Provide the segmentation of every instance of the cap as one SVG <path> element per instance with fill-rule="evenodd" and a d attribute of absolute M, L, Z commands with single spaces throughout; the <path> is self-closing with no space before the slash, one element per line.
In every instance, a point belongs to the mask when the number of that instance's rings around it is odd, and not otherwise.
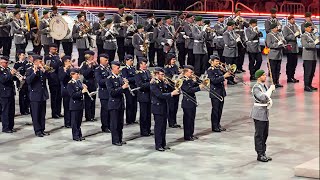
<path fill-rule="evenodd" d="M 5 61 L 6 62 L 10 61 L 9 60 L 9 57 L 5 56 L 2 56 L 0 59 L 1 62 Z"/>
<path fill-rule="evenodd" d="M 105 22 L 106 25 L 108 25 L 112 23 L 114 21 L 111 19 L 107 19 Z"/>
<path fill-rule="evenodd" d="M 118 9 L 122 9 L 126 7 L 125 6 L 124 4 L 119 4 L 118 7 Z"/>
<path fill-rule="evenodd" d="M 34 62 L 36 60 L 42 60 L 43 58 L 43 56 L 39 55 L 33 55 Z"/>
<path fill-rule="evenodd" d="M 109 59 L 109 55 L 104 53 L 102 54 L 100 54 L 99 57 L 103 57 L 104 58 Z"/>
<path fill-rule="evenodd" d="M 126 19 L 124 20 L 129 21 L 133 19 L 133 16 L 129 15 L 124 18 Z"/>
<path fill-rule="evenodd" d="M 183 14 L 182 10 L 181 12 L 180 10 L 177 14 L 177 16 L 179 16 Z"/>
<path fill-rule="evenodd" d="M 94 55 L 95 54 L 94 51 L 90 50 L 88 50 L 83 53 L 85 54 Z"/>
<path fill-rule="evenodd" d="M 270 11 L 271 14 L 276 14 L 277 13 L 277 9 L 276 8 L 272 8 Z"/>
<path fill-rule="evenodd" d="M 206 20 L 205 19 L 204 24 L 209 25 L 210 24 L 210 20 Z"/>
<path fill-rule="evenodd" d="M 147 18 L 153 17 L 154 15 L 154 13 L 147 13 Z"/>
<path fill-rule="evenodd" d="M 236 23 L 232 20 L 227 22 L 227 26 L 231 26 L 235 24 Z"/>
<path fill-rule="evenodd" d="M 7 6 L 3 4 L 2 5 L 1 3 L 0 8 L 7 8 Z"/>
<path fill-rule="evenodd" d="M 28 51 L 27 53 L 29 57 L 30 56 L 34 55 L 36 54 L 32 51 Z"/>
<path fill-rule="evenodd" d="M 170 18 L 172 17 L 168 15 L 164 17 L 164 20 L 172 19 Z"/>
<path fill-rule="evenodd" d="M 308 22 L 307 21 L 304 25 L 305 28 L 312 26 L 312 24 Z"/>
<path fill-rule="evenodd" d="M 305 17 L 311 17 L 312 15 L 312 13 L 310 12 L 306 12 L 305 15 Z"/>
<path fill-rule="evenodd" d="M 18 54 L 25 53 L 25 50 L 21 49 L 19 49 L 15 52 Z"/>
<path fill-rule="evenodd" d="M 44 10 L 43 13 L 43 15 L 45 15 L 49 13 L 49 11 L 48 10 Z"/>
<path fill-rule="evenodd" d="M 162 19 L 163 18 L 156 18 L 156 23 L 159 23 Z"/>
<path fill-rule="evenodd" d="M 255 74 L 255 78 L 258 78 L 262 76 L 265 72 L 266 71 L 260 69 L 256 71 Z"/>
<path fill-rule="evenodd" d="M 239 12 L 240 11 L 242 10 L 240 8 L 236 8 L 238 9 L 235 9 L 235 13 Z"/>
<path fill-rule="evenodd" d="M 133 60 L 133 56 L 129 54 L 128 54 L 124 56 L 124 59 L 127 60 Z"/>
<path fill-rule="evenodd" d="M 143 25 L 139 24 L 138 26 L 137 24 L 137 29 L 143 29 L 145 27 Z"/>
<path fill-rule="evenodd" d="M 53 47 L 57 48 L 58 47 L 57 44 L 53 44 L 55 43 L 51 44 L 50 43 L 49 47 Z"/>
<path fill-rule="evenodd" d="M 202 19 L 202 16 L 196 16 L 195 19 L 195 21 L 202 21 L 203 17 Z"/>
<path fill-rule="evenodd" d="M 193 15 L 192 13 L 188 13 L 186 16 L 186 18 L 190 18 L 194 16 Z"/>
<path fill-rule="evenodd" d="M 99 17 L 103 17 L 105 14 L 103 12 L 99 12 L 97 16 Z"/>
<path fill-rule="evenodd" d="M 175 54 L 171 53 L 168 53 L 167 55 L 167 59 L 172 60 L 170 59 L 176 58 Z"/>
<path fill-rule="evenodd" d="M 148 61 L 145 57 L 141 57 L 140 59 L 139 57 L 139 64 L 141 64 L 143 62 L 147 63 Z"/>
<path fill-rule="evenodd" d="M 165 72 L 163 68 L 159 67 L 155 67 L 154 71 L 157 72 L 163 72 L 164 73 Z"/>
<path fill-rule="evenodd" d="M 218 54 L 212 54 L 214 55 L 210 55 L 210 60 L 220 60 L 220 58 Z"/>
<path fill-rule="evenodd" d="M 19 4 L 17 4 L 13 7 L 16 8 L 21 8 L 21 5 Z"/>
<path fill-rule="evenodd" d="M 64 11 L 60 14 L 64 15 L 68 14 L 68 11 Z"/>
<path fill-rule="evenodd" d="M 14 11 L 13 14 L 16 15 L 20 13 L 20 11 Z"/>
<path fill-rule="evenodd" d="M 51 10 L 55 11 L 53 10 L 58 10 L 57 6 L 53 6 L 52 5 Z"/>
<path fill-rule="evenodd" d="M 80 71 L 78 68 L 71 68 L 70 70 L 70 74 L 72 73 L 76 74 L 74 73 L 78 73 L 79 75 Z"/>
<path fill-rule="evenodd" d="M 60 59 L 64 62 L 68 60 L 71 60 L 71 56 L 68 56 L 66 55 L 64 56 Z"/>
<path fill-rule="evenodd" d="M 249 24 L 257 23 L 257 19 L 253 18 L 254 19 L 250 19 Z"/>
<path fill-rule="evenodd" d="M 120 62 L 118 61 L 112 61 L 111 64 L 112 65 L 120 66 Z"/>
<path fill-rule="evenodd" d="M 185 69 L 189 69 L 193 71 L 194 69 L 195 68 L 191 65 L 184 65 L 183 68 Z"/>
<path fill-rule="evenodd" d="M 273 29 L 277 27 L 278 25 L 275 23 L 274 23 L 270 25 L 270 29 Z"/>
<path fill-rule="evenodd" d="M 225 16 L 222 14 L 218 14 L 218 18 L 223 18 Z"/>

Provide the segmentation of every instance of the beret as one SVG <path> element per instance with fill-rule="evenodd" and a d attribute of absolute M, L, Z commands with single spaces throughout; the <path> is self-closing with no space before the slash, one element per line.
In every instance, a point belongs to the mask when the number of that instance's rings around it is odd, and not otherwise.
<path fill-rule="evenodd" d="M 43 13 L 43 15 L 48 14 L 50 12 L 48 10 L 44 10 Z"/>
<path fill-rule="evenodd" d="M 203 17 L 202 19 L 202 16 L 196 16 L 195 19 L 195 21 L 202 21 Z"/>
<path fill-rule="evenodd" d="M 71 56 L 66 56 L 68 55 L 64 56 L 61 58 L 63 62 L 68 61 L 66 60 L 71 60 Z"/>
<path fill-rule="evenodd" d="M 255 78 L 258 78 L 262 76 L 265 72 L 266 71 L 260 69 L 256 71 L 255 74 Z"/>
<path fill-rule="evenodd" d="M 137 29 L 143 29 L 145 27 L 141 24 L 139 24 L 138 26 L 137 24 Z"/>
<path fill-rule="evenodd" d="M 128 54 L 124 56 L 124 59 L 127 60 L 133 60 L 133 56 L 129 54 Z"/>
<path fill-rule="evenodd" d="M 126 8 L 125 7 L 125 5 L 123 4 L 119 4 L 118 9 Z"/>
<path fill-rule="evenodd" d="M 109 59 L 109 55 L 105 53 L 101 54 L 98 56 L 101 57 Z"/>
<path fill-rule="evenodd" d="M 129 21 L 133 19 L 133 16 L 129 15 L 124 18 L 126 19 L 124 20 Z"/>
<path fill-rule="evenodd" d="M 236 23 L 232 20 L 227 22 L 227 26 L 231 26 L 235 24 Z"/>
<path fill-rule="evenodd" d="M 120 62 L 118 61 L 112 61 L 111 64 L 112 65 L 120 66 Z"/>
<path fill-rule="evenodd" d="M 156 23 L 160 22 L 162 19 L 163 18 L 156 18 Z"/>
<path fill-rule="evenodd" d="M 306 12 L 305 15 L 305 17 L 311 17 L 312 15 L 312 13 L 310 12 Z"/>
<path fill-rule="evenodd" d="M 94 51 L 88 50 L 83 53 L 85 54 L 94 55 L 95 54 Z"/>
<path fill-rule="evenodd" d="M 108 25 L 112 23 L 114 21 L 111 19 L 107 19 L 105 22 L 106 25 Z"/>
<path fill-rule="evenodd" d="M 19 4 L 17 4 L 13 7 L 16 8 L 21 8 L 21 5 Z"/>
<path fill-rule="evenodd" d="M 190 18 L 194 16 L 193 15 L 192 13 L 188 13 L 186 16 L 186 18 Z"/>
<path fill-rule="evenodd" d="M 3 4 L 2 5 L 1 3 L 0 8 L 7 8 L 7 6 Z"/>
<path fill-rule="evenodd" d="M 168 15 L 164 17 L 164 20 L 171 19 L 171 16 Z"/>
<path fill-rule="evenodd" d="M 209 25 L 210 24 L 210 20 L 206 20 L 205 19 L 204 24 Z"/>
<path fill-rule="evenodd" d="M 154 71 L 159 72 L 163 72 L 164 73 L 165 72 L 163 68 L 159 67 L 155 67 Z"/>
<path fill-rule="evenodd" d="M 276 8 L 272 8 L 270 11 L 271 14 L 276 14 L 277 13 L 277 9 Z"/>
<path fill-rule="evenodd" d="M 274 23 L 270 25 L 270 28 L 273 29 L 277 27 L 278 25 L 275 23 Z"/>
<path fill-rule="evenodd" d="M 183 14 L 182 10 L 181 12 L 180 10 L 177 14 L 177 16 L 179 16 Z"/>
<path fill-rule="evenodd" d="M 64 15 L 68 14 L 68 11 L 64 11 L 60 14 Z"/>
<path fill-rule="evenodd" d="M 184 65 L 183 68 L 186 69 L 194 70 L 194 67 L 191 65 Z"/>
<path fill-rule="evenodd" d="M 103 17 L 105 14 L 103 12 L 99 12 L 97 16 L 99 17 Z"/>
<path fill-rule="evenodd" d="M 304 25 L 305 28 L 312 26 L 312 24 L 308 22 L 307 21 Z"/>

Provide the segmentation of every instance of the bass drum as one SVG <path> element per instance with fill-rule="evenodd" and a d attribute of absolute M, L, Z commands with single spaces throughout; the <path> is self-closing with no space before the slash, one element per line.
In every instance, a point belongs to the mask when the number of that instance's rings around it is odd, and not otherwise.
<path fill-rule="evenodd" d="M 49 24 L 50 31 L 50 35 L 53 39 L 57 40 L 68 39 L 72 38 L 72 30 L 74 25 L 74 21 L 71 17 L 67 16 L 56 16 L 52 18 Z"/>

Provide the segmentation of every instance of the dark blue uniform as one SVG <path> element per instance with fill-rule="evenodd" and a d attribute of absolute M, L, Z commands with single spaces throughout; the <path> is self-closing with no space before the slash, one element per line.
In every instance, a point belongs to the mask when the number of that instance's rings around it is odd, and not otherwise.
<path fill-rule="evenodd" d="M 2 119 L 2 132 L 6 132 L 14 130 L 13 129 L 14 124 L 15 104 L 15 100 L 14 98 L 15 94 L 14 79 L 13 81 L 14 76 L 10 73 L 10 68 L 4 68 L 0 66 L 0 89 L 1 91 L 0 96 L 1 100 L 0 100 L 2 108 L 1 121 Z"/>
<path fill-rule="evenodd" d="M 157 79 L 152 79 L 150 84 L 151 98 L 151 107 L 155 122 L 154 130 L 155 134 L 155 149 L 164 148 L 165 148 L 166 144 L 166 136 L 167 116 L 167 110 L 168 106 L 167 105 L 167 101 L 171 98 L 171 94 L 168 90 L 168 85 L 164 83 L 164 82 Z"/>
<path fill-rule="evenodd" d="M 207 71 L 208 75 L 208 77 L 210 80 L 210 90 L 215 92 L 219 95 L 223 97 L 227 96 L 226 95 L 226 92 L 224 86 L 224 80 L 225 80 L 223 72 L 219 69 L 221 68 L 210 67 Z M 222 102 L 214 96 L 211 93 L 210 95 L 212 107 L 211 116 L 212 130 L 218 130 L 218 132 L 221 128 L 220 122 L 223 108 L 224 103 L 224 99 Z"/>
<path fill-rule="evenodd" d="M 88 67 L 90 66 L 86 63 L 88 62 L 83 62 L 80 69 L 80 72 L 83 76 L 84 77 L 83 82 L 88 88 L 89 93 L 93 92 L 97 90 L 97 84 L 95 78 L 95 68 L 98 66 L 94 66 Z M 95 95 L 91 97 L 95 100 L 92 101 L 89 96 L 85 96 L 85 117 L 86 121 L 94 121 L 95 115 L 95 111 L 96 95 Z"/>
<path fill-rule="evenodd" d="M 105 67 L 101 65 L 99 65 L 95 70 L 95 74 L 96 80 L 99 86 L 98 93 L 100 99 L 101 105 L 100 118 L 101 116 L 101 128 L 103 132 L 109 132 L 110 128 L 110 118 L 108 106 L 109 93 L 106 85 L 107 83 L 107 77 L 111 74 L 110 69 L 109 67 Z"/>
<path fill-rule="evenodd" d="M 107 86 L 109 94 L 108 106 L 110 115 L 110 128 L 112 136 L 112 144 L 122 144 L 122 142 L 123 132 L 122 132 L 124 120 L 124 111 L 125 107 L 124 102 L 124 97 L 123 95 L 126 90 L 122 89 L 122 85 L 124 84 L 123 80 L 121 76 L 117 76 L 113 74 L 111 74 L 107 79 Z"/>
<path fill-rule="evenodd" d="M 51 107 L 52 113 L 52 117 L 55 118 L 59 118 L 61 115 L 61 107 L 62 101 L 61 92 L 61 88 L 59 79 L 58 75 L 59 69 L 62 65 L 62 63 L 59 56 L 58 55 L 54 55 L 50 54 L 44 58 L 46 62 L 49 60 L 51 61 L 50 66 L 51 67 L 54 69 L 54 72 L 49 73 L 48 82 L 50 93 Z"/>
<path fill-rule="evenodd" d="M 20 111 L 21 115 L 25 115 L 30 114 L 30 109 L 29 111 L 30 106 L 30 102 L 28 92 L 28 87 L 27 83 L 23 82 L 21 83 L 18 79 L 16 81 L 16 85 L 18 89 L 19 93 L 19 103 Z M 23 61 L 19 61 L 15 63 L 13 68 L 17 70 L 22 76 L 25 76 L 26 71 L 29 66 L 27 66 L 28 62 L 29 61 L 25 60 Z"/>
<path fill-rule="evenodd" d="M 126 102 L 126 122 L 127 124 L 131 124 L 136 122 L 137 106 L 137 97 L 136 95 L 134 96 L 128 91 L 125 92 Z M 127 66 L 123 68 L 121 72 L 122 73 L 122 77 L 127 79 L 129 82 L 130 87 L 131 89 L 136 88 L 135 79 L 136 69 L 132 66 Z M 135 92 L 134 92 L 135 94 L 137 93 Z"/>
<path fill-rule="evenodd" d="M 81 82 L 78 79 L 77 81 L 72 79 L 72 80 L 69 81 L 67 86 L 67 90 L 70 96 L 69 107 L 71 116 L 71 120 L 72 134 L 73 140 L 77 140 L 77 141 L 81 140 L 82 136 L 81 127 L 80 129 L 83 115 L 84 104 L 84 100 L 82 91 L 83 87 Z"/>
<path fill-rule="evenodd" d="M 71 80 L 70 71 L 70 69 L 68 69 L 65 71 L 63 67 L 60 67 L 59 70 L 59 76 L 61 91 L 61 95 L 63 99 L 64 115 L 64 126 L 67 127 L 71 127 L 71 117 L 69 104 L 70 102 L 70 96 L 67 89 L 68 82 Z"/>
<path fill-rule="evenodd" d="M 193 103 L 189 98 L 190 97 L 183 96 L 182 103 L 181 105 L 183 110 L 183 117 L 184 135 L 184 139 L 187 140 L 193 140 L 194 127 L 196 111 L 197 104 Z M 191 97 L 195 99 L 196 99 L 195 92 L 201 91 L 200 90 L 199 84 L 194 81 L 194 80 L 184 77 L 183 85 L 181 86 L 181 90 L 185 93 L 186 93 Z"/>
<path fill-rule="evenodd" d="M 46 72 L 42 72 L 41 70 L 37 70 L 36 74 L 31 66 L 27 71 L 26 76 L 26 81 L 28 85 L 31 109 L 31 115 L 33 123 L 34 130 L 36 135 L 40 135 L 44 133 L 45 127 L 46 104 L 46 100 L 50 97 L 49 96 L 46 84 L 47 78 L 50 75 Z"/>
<path fill-rule="evenodd" d="M 179 103 L 179 96 L 175 96 L 169 99 L 168 100 L 169 111 L 168 118 L 169 127 L 175 127 L 173 126 L 177 125 L 177 114 Z M 177 65 L 166 65 L 164 68 L 166 77 L 172 78 L 175 75 L 179 74 L 179 70 Z"/>
<path fill-rule="evenodd" d="M 140 88 L 137 93 L 137 99 L 139 103 L 140 107 L 140 134 L 143 136 L 149 136 L 151 133 L 151 108 L 150 89 L 150 85 L 151 75 L 149 70 L 144 71 L 140 70 L 139 72 L 138 70 L 135 76 L 135 80 L 137 87 L 141 87 Z"/>

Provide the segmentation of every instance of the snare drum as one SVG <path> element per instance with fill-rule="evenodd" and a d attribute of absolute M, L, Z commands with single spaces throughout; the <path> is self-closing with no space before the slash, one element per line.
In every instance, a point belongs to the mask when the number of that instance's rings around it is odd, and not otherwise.
<path fill-rule="evenodd" d="M 68 39 L 72 38 L 72 31 L 74 24 L 74 20 L 69 16 L 56 16 L 52 18 L 49 24 L 50 31 L 50 35 L 53 39 L 57 40 Z"/>

